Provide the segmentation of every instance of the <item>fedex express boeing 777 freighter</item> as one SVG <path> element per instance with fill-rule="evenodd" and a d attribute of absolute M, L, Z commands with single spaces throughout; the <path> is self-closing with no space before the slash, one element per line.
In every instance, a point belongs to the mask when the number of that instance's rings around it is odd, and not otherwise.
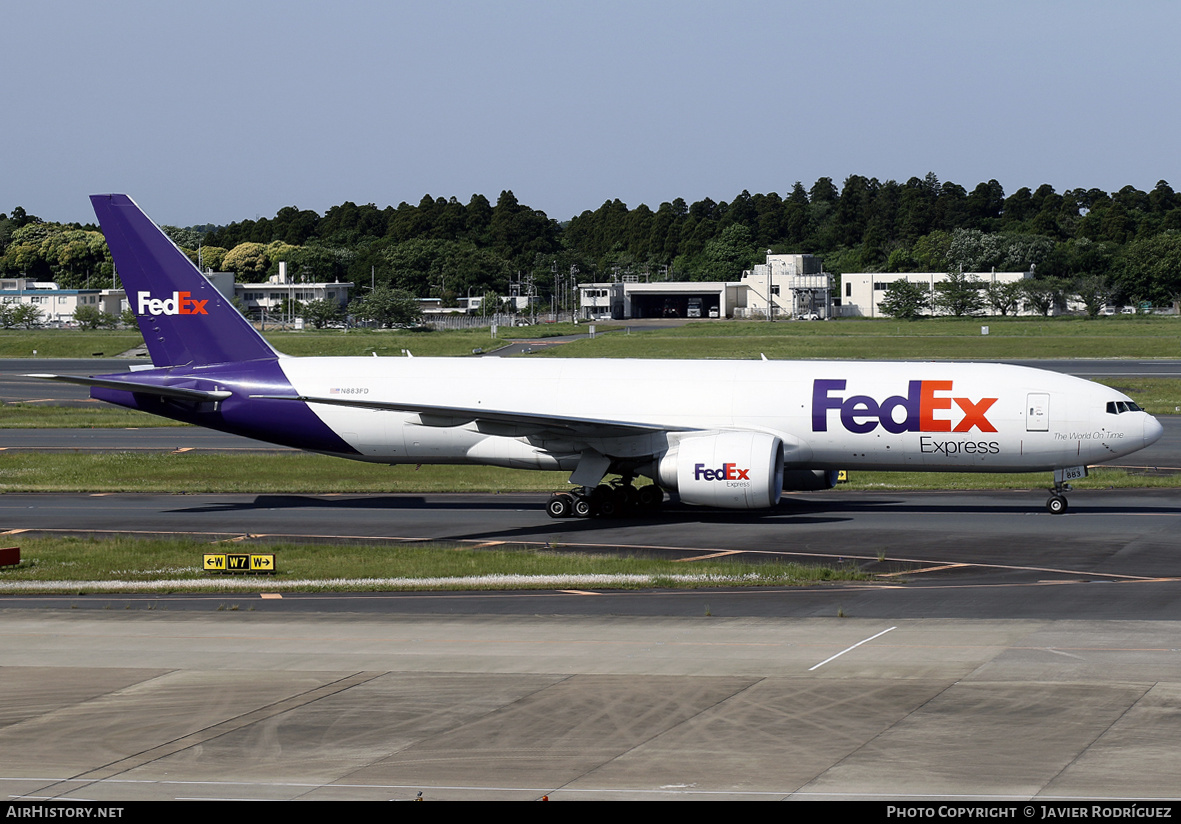
<path fill-rule="evenodd" d="M 1087 466 L 1125 456 L 1158 440 L 1163 427 L 1127 397 L 1102 385 L 1043 370 L 1000 364 L 888 362 L 675 361 L 557 359 L 289 357 L 277 353 L 125 194 L 91 196 L 154 367 L 88 377 L 39 376 L 89 385 L 93 398 L 213 429 L 344 458 L 388 464 L 483 464 L 517 468 L 570 471 L 571 490 L 552 494 L 546 508 L 553 517 L 608 515 L 633 507 L 658 507 L 668 489 L 689 504 L 755 510 L 776 505 L 783 490 L 812 490 L 833 487 L 839 469 L 942 471 L 1052 471 L 1054 480 L 1047 506 L 1051 513 L 1065 512 L 1068 481 L 1086 476 Z M 614 486 L 602 482 L 609 473 L 623 476 Z M 637 476 L 649 477 L 653 484 L 633 487 Z"/>

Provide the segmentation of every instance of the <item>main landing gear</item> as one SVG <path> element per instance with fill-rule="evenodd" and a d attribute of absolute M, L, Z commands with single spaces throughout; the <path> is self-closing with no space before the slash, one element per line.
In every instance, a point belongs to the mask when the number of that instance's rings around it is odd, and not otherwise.
<path fill-rule="evenodd" d="M 607 518 L 627 516 L 634 513 L 655 511 L 663 504 L 664 492 L 659 486 L 652 484 L 637 488 L 632 485 L 632 479 L 626 477 L 612 484 L 602 483 L 595 487 L 579 487 L 572 490 L 552 493 L 545 507 L 550 517 L 557 519 L 572 517 L 584 518 L 597 516 Z"/>

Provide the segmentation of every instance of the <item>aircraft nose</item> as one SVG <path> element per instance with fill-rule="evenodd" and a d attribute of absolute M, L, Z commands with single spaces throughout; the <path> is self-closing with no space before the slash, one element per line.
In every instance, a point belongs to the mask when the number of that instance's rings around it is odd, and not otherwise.
<path fill-rule="evenodd" d="M 1163 435 L 1163 427 L 1159 421 L 1154 417 L 1146 414 L 1144 423 L 1143 440 L 1145 446 L 1149 445 L 1157 441 Z"/>

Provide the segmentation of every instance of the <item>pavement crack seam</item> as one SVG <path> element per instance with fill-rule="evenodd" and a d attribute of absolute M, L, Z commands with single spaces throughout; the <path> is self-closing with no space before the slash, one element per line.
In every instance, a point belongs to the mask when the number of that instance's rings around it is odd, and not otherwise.
<path fill-rule="evenodd" d="M 961 684 L 961 679 L 954 679 L 905 713 L 901 716 L 896 718 L 875 734 L 841 756 L 801 785 L 792 795 L 805 792 L 806 788 L 818 780 L 827 773 L 841 766 L 854 756 L 870 747 L 876 741 L 894 730 L 901 724 L 912 718 L 937 699 Z"/>
<path fill-rule="evenodd" d="M 749 691 L 767 680 L 766 676 L 754 679 L 738 689 L 687 715 L 676 723 L 656 731 L 644 739 L 633 743 L 606 760 L 602 761 L 561 785 L 550 790 L 550 794 L 569 788 L 575 783 L 586 779 L 613 762 L 645 745 L 662 737 L 685 724 Z"/>
<path fill-rule="evenodd" d="M 53 787 L 62 786 L 61 792 L 75 793 L 94 783 L 100 783 L 113 777 L 197 745 L 203 744 L 224 735 L 366 683 L 386 673 L 362 671 L 261 707 L 203 729 L 195 731 L 135 754 L 47 786 L 37 793 L 38 798 L 56 793 Z"/>
<path fill-rule="evenodd" d="M 1093 747 L 1100 741 L 1134 709 L 1158 686 L 1160 682 L 1154 682 L 1143 690 L 1136 700 L 1128 704 L 1123 711 L 1116 716 L 1110 723 L 1096 734 L 1089 743 L 1079 749 L 1073 757 L 1063 764 L 1062 768 L 1052 775 L 1045 783 L 1042 788 L 1042 792 L 1050 786 L 1085 755 Z"/>

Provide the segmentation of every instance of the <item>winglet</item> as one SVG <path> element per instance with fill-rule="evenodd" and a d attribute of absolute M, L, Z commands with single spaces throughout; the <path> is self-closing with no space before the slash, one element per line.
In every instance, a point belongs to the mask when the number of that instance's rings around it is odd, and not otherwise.
<path fill-rule="evenodd" d="M 147 217 L 131 198 L 123 194 L 91 195 L 91 200 L 126 293 L 155 366 L 198 365 L 278 357 L 275 352 L 241 314 L 199 271 L 177 246 Z"/>

